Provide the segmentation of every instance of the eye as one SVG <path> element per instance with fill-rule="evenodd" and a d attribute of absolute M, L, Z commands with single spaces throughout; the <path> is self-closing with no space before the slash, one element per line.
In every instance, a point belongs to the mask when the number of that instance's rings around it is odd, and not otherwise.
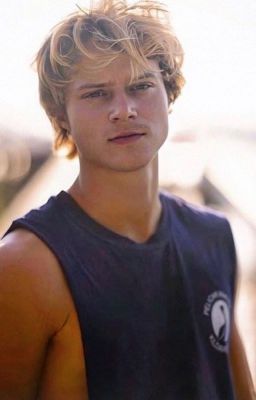
<path fill-rule="evenodd" d="M 145 91 L 154 86 L 152 85 L 154 84 L 147 82 L 143 82 L 141 83 L 139 83 L 134 85 L 129 89 L 133 92 L 140 91 Z"/>
<path fill-rule="evenodd" d="M 107 95 L 107 92 L 101 89 L 88 93 L 86 93 L 81 96 L 81 98 L 85 99 L 90 98 L 88 99 L 93 98 L 103 97 Z"/>

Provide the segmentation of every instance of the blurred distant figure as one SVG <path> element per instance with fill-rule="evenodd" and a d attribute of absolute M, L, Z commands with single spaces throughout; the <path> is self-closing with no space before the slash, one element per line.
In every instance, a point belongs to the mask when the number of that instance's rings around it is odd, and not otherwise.
<path fill-rule="evenodd" d="M 88 10 L 79 10 L 55 27 L 39 51 L 36 60 L 39 77 L 41 102 L 55 129 L 55 149 L 66 147 L 68 157 L 79 156 L 80 173 L 69 190 L 49 199 L 46 204 L 14 222 L 3 239 L 0 249 L 1 328 L 0 333 L 0 399 L 95 400 L 211 400 L 253 399 L 253 389 L 245 355 L 233 318 L 234 312 L 236 265 L 235 249 L 229 224 L 223 216 L 206 209 L 195 207 L 176 197 L 158 192 L 158 151 L 166 139 L 168 131 L 168 113 L 184 83 L 181 69 L 183 58 L 182 49 L 169 24 L 167 11 L 158 2 L 148 1 L 127 5 L 121 1 L 107 0 Z"/>

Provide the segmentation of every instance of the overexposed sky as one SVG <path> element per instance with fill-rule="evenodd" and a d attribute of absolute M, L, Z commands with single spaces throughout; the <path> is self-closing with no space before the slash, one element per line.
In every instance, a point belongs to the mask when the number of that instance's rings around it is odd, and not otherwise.
<path fill-rule="evenodd" d="M 256 0 L 168 0 L 174 27 L 183 45 L 185 52 L 184 71 L 187 83 L 182 95 L 175 106 L 173 116 L 175 123 L 182 127 L 205 123 L 219 125 L 223 124 L 240 128 L 256 128 L 256 108 L 255 104 L 256 82 Z M 0 108 L 0 126 L 5 126 L 18 132 L 51 136 L 51 130 L 44 113 L 40 108 L 38 100 L 36 75 L 30 66 L 33 57 L 50 28 L 67 14 L 76 10 L 76 4 L 82 5 L 88 3 L 84 0 L 13 0 L 9 2 L 3 2 L 0 7 L 1 19 Z"/>

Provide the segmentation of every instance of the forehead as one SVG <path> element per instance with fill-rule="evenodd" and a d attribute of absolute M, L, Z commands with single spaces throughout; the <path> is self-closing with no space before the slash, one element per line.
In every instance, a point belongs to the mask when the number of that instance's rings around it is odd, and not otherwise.
<path fill-rule="evenodd" d="M 159 67 L 157 61 L 153 60 L 148 60 L 148 64 L 147 68 L 142 66 L 138 63 L 132 62 L 132 60 L 129 56 L 125 55 L 120 55 L 106 65 L 103 63 L 98 63 L 93 60 L 84 57 L 81 61 L 72 75 L 72 86 L 77 85 L 82 82 L 95 83 L 101 82 L 118 83 L 128 83 L 132 81 L 147 75 L 149 73 L 156 78 L 161 76 Z"/>

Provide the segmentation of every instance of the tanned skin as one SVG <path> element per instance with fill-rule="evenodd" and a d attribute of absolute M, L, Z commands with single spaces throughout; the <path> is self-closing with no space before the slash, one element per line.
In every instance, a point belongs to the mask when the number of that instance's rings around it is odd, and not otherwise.
<path fill-rule="evenodd" d="M 56 259 L 47 247 L 34 234 L 21 230 L 17 230 L 6 237 L 1 245 L 0 278 L 0 292 L 1 304 L 0 321 L 1 325 L 0 336 L 0 400 L 68 399 L 81 400 L 86 398 L 87 391 L 83 349 L 77 317 L 67 284 Z"/>
<path fill-rule="evenodd" d="M 117 233 L 127 237 L 138 243 L 143 243 L 155 232 L 161 213 L 161 207 L 158 195 L 158 168 L 157 153 L 166 138 L 168 130 L 168 99 L 160 72 L 155 72 L 149 77 L 141 77 L 135 82 L 130 83 L 130 68 L 126 58 L 122 56 L 103 71 L 94 72 L 88 81 L 82 72 L 78 72 L 68 90 L 66 102 L 66 117 L 63 121 L 63 125 L 72 136 L 78 150 L 80 165 L 80 173 L 74 185 L 69 189 L 69 193 L 86 212 L 97 221 Z M 0 400 L 88 400 L 85 364 L 86 364 L 86 353 L 83 349 L 77 315 L 70 292 L 58 261 L 46 245 L 32 233 L 20 229 L 6 236 L 0 247 Z M 239 354 L 245 354 L 235 327 L 232 334 L 231 361 L 239 400 L 253 400 L 250 378 L 241 371 L 246 363 L 245 357 L 242 366 Z M 102 88 L 93 88 L 94 83 L 102 82 Z M 157 64 L 152 60 L 152 65 L 156 71 Z M 132 134 L 130 139 L 120 138 Z"/>

